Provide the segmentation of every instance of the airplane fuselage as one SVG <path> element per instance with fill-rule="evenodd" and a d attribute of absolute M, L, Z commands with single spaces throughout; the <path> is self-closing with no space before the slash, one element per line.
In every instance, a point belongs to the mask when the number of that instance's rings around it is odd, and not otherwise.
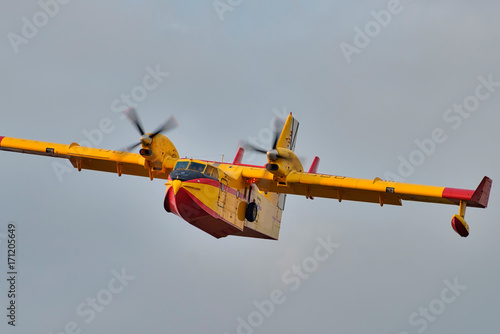
<path fill-rule="evenodd" d="M 281 219 L 282 207 L 280 208 L 280 197 L 285 195 L 271 194 L 265 194 L 259 191 L 256 185 L 245 181 L 237 174 L 242 172 L 237 165 L 188 159 L 180 159 L 169 176 L 164 204 L 165 210 L 175 214 L 196 227 L 217 238 L 234 235 L 278 240 Z M 257 207 L 253 215 L 252 213 L 253 206 Z"/>

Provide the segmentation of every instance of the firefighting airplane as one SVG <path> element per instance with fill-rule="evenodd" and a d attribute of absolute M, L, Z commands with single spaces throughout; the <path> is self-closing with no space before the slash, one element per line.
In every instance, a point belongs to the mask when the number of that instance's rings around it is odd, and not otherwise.
<path fill-rule="evenodd" d="M 381 205 L 402 205 L 402 200 L 458 205 L 459 213 L 454 215 L 451 222 L 453 229 L 462 237 L 469 236 L 469 228 L 465 220 L 466 207 L 487 208 L 492 180 L 486 176 L 475 190 L 409 184 L 386 181 L 376 178 L 372 180 L 317 173 L 319 158 L 315 158 L 307 173 L 294 152 L 299 124 L 291 114 L 287 118 L 281 132 L 277 132 L 272 148 L 266 151 L 248 144 L 240 147 L 232 163 L 209 161 L 186 158 L 181 159 L 175 145 L 162 133 L 178 126 L 173 116 L 154 133 L 145 133 L 135 110 L 131 108 L 125 112 L 141 134 L 140 142 L 121 151 L 82 147 L 75 143 L 68 145 L 4 137 L 0 137 L 0 150 L 69 159 L 78 172 L 83 169 L 133 175 L 167 180 L 164 207 L 167 212 L 173 213 L 194 226 L 217 238 L 221 238 L 229 235 L 278 240 L 286 194 L 301 195 L 309 199 L 316 197 L 375 203 Z M 264 166 L 242 164 L 245 148 L 267 155 L 268 163 Z M 141 144 L 140 154 L 128 152 Z"/>

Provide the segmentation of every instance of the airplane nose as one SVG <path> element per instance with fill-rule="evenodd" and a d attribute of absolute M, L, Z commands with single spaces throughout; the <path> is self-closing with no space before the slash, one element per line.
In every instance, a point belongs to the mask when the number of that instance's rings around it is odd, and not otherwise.
<path fill-rule="evenodd" d="M 176 195 L 182 184 L 182 181 L 180 180 L 173 180 L 172 185 L 172 187 L 174 192 L 174 196 Z"/>

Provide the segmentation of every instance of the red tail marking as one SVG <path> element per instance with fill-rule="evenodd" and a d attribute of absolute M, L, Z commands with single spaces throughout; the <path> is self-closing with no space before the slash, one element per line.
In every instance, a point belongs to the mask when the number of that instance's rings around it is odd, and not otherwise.
<path fill-rule="evenodd" d="M 316 156 L 313 161 L 311 166 L 308 172 L 309 173 L 317 173 L 317 170 L 319 166 L 320 158 Z"/>
<path fill-rule="evenodd" d="M 445 188 L 443 191 L 442 197 L 452 200 L 456 200 L 457 205 L 460 200 L 467 201 L 467 206 L 472 207 L 486 208 L 488 204 L 489 197 L 492 184 L 492 180 L 485 176 L 480 184 L 475 191 L 471 190 L 451 188 Z"/>
<path fill-rule="evenodd" d="M 233 164 L 241 164 L 245 150 L 241 147 L 240 147 L 234 159 Z"/>
<path fill-rule="evenodd" d="M 492 185 L 492 179 L 489 178 L 485 176 L 480 184 L 474 193 L 471 199 L 471 202 L 477 204 L 482 207 L 486 208 L 488 204 L 490 192 Z"/>
<path fill-rule="evenodd" d="M 449 199 L 464 200 L 469 201 L 471 198 L 474 192 L 474 190 L 461 189 L 453 188 L 445 188 L 443 191 L 442 197 L 445 198 Z"/>

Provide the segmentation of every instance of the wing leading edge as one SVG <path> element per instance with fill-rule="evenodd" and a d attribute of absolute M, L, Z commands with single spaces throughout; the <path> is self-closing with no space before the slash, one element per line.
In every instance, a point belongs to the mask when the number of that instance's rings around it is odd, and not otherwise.
<path fill-rule="evenodd" d="M 242 172 L 243 177 L 254 180 L 257 185 L 261 190 L 282 193 L 300 195 L 310 198 L 319 197 L 343 200 L 357 201 L 393 205 L 402 205 L 401 200 L 460 205 L 460 201 L 467 201 L 467 206 L 485 208 L 487 207 L 492 180 L 486 176 L 476 190 L 461 189 L 421 185 L 384 181 L 379 178 L 372 180 L 322 174 L 290 172 L 283 181 L 274 181 L 272 174 L 265 170 L 257 168 L 245 168 Z"/>
<path fill-rule="evenodd" d="M 266 170 L 252 167 L 244 167 L 240 174 L 250 182 L 256 183 L 260 190 L 289 194 L 302 195 L 308 198 L 321 197 L 344 200 L 358 201 L 392 205 L 402 205 L 402 200 L 459 205 L 459 213 L 452 216 L 451 227 L 461 236 L 466 238 L 469 234 L 469 227 L 465 220 L 466 207 L 486 208 L 488 204 L 492 180 L 485 176 L 479 185 L 475 190 L 419 185 L 386 181 L 377 178 L 373 180 L 350 178 L 340 176 L 310 173 L 291 172 L 284 178 L 277 178 Z"/>
<path fill-rule="evenodd" d="M 151 173 L 154 178 L 167 179 L 170 171 L 175 163 L 174 159 L 171 164 L 166 161 L 162 170 L 155 170 L 148 168 L 146 159 L 139 154 L 119 151 L 82 147 L 75 143 L 69 145 L 5 137 L 0 137 L 0 150 L 14 152 L 69 159 L 74 167 L 80 171 L 83 169 L 115 173 L 119 175 L 125 174 L 146 177 L 151 177 Z"/>

